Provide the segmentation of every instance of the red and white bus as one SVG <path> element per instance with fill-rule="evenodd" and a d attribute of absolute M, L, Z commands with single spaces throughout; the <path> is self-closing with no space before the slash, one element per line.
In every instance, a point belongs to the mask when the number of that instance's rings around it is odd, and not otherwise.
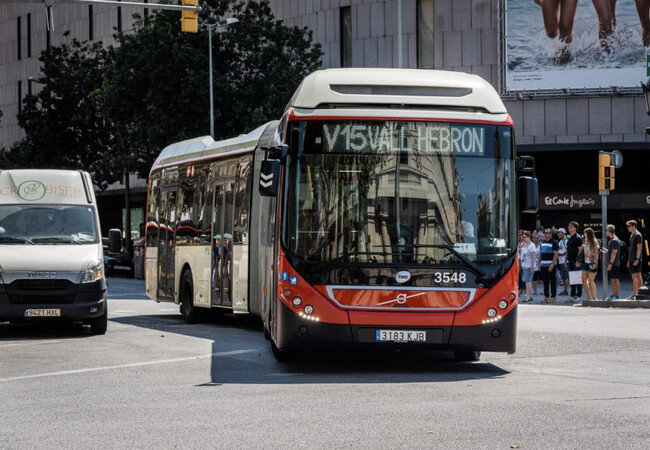
<path fill-rule="evenodd" d="M 453 350 L 458 360 L 477 360 L 481 351 L 515 352 L 518 290 L 517 243 L 517 213 L 536 211 L 537 187 L 532 161 L 516 157 L 512 119 L 494 88 L 478 76 L 442 71 L 391 69 L 331 69 L 316 72 L 303 79 L 281 119 L 264 125 L 246 135 L 216 143 L 209 136 L 173 144 L 163 150 L 153 166 L 149 182 L 146 265 L 146 292 L 153 300 L 178 302 L 186 321 L 197 321 L 206 310 L 245 312 L 261 316 L 276 358 L 287 358 L 293 350 L 355 345 Z"/>

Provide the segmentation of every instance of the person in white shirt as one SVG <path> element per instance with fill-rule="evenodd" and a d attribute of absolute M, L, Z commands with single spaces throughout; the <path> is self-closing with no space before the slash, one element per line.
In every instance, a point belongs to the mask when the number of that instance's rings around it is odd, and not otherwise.
<path fill-rule="evenodd" d="M 568 295 L 569 279 L 569 270 L 567 261 L 566 257 L 567 253 L 567 245 L 566 230 L 563 228 L 559 228 L 557 231 L 558 247 L 559 247 L 558 254 L 558 265 L 559 269 L 558 273 L 562 281 L 564 289 L 559 295 Z"/>
<path fill-rule="evenodd" d="M 529 231 L 523 231 L 523 243 L 519 250 L 520 271 L 521 271 L 522 280 L 525 284 L 526 288 L 526 298 L 521 302 L 529 302 L 533 300 L 532 295 L 532 283 L 536 260 L 535 245 L 531 242 L 530 233 Z"/>

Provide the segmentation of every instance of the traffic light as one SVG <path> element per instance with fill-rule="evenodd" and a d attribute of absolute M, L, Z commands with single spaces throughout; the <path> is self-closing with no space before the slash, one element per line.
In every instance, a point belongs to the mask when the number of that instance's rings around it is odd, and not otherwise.
<path fill-rule="evenodd" d="M 182 10 L 181 26 L 183 32 L 194 33 L 198 32 L 198 11 Z M 189 6 L 198 7 L 198 0 L 182 0 L 182 6 Z"/>
<path fill-rule="evenodd" d="M 609 191 L 615 189 L 615 183 L 614 179 L 615 175 L 615 167 L 612 163 L 611 153 L 601 152 L 599 155 L 599 190 L 605 190 Z"/>

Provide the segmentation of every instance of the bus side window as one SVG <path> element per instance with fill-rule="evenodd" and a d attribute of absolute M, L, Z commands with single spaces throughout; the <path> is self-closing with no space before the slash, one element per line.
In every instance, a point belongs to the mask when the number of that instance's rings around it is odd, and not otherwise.
<path fill-rule="evenodd" d="M 178 221 L 176 237 L 176 243 L 179 245 L 186 245 L 193 244 L 197 235 L 196 225 L 193 219 L 193 213 L 195 190 L 194 176 L 190 177 L 184 177 L 184 169 L 181 169 L 180 174 L 181 174 L 178 192 L 178 202 L 177 219 Z"/>
<path fill-rule="evenodd" d="M 237 173 L 235 198 L 234 213 L 233 242 L 247 244 L 248 242 L 248 233 L 249 207 L 248 203 L 251 178 L 250 176 L 251 164 L 250 158 L 244 158 L 238 166 Z"/>
<path fill-rule="evenodd" d="M 211 245 L 211 226 L 212 206 L 213 194 L 212 192 L 213 184 L 209 175 L 209 168 L 204 167 L 196 171 L 194 202 L 193 215 L 193 221 L 197 229 L 196 241 L 198 245 Z"/>
<path fill-rule="evenodd" d="M 146 228 L 147 239 L 146 243 L 147 247 L 158 247 L 159 221 L 160 216 L 159 212 L 160 198 L 160 191 L 159 187 L 160 173 L 151 176 L 149 199 Z"/>

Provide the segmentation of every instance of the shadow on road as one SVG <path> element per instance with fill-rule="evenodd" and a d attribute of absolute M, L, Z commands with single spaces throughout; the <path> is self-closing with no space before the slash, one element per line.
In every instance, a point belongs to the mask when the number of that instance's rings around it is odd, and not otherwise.
<path fill-rule="evenodd" d="M 180 315 L 140 315 L 111 318 L 114 322 L 205 339 L 212 341 L 211 373 L 209 381 L 198 386 L 216 386 L 222 384 L 298 384 L 321 383 L 390 383 L 443 382 L 502 377 L 510 373 L 490 363 L 462 363 L 452 362 L 452 352 L 411 351 L 356 351 L 303 352 L 295 361 L 280 363 L 275 360 L 271 352 L 269 343 L 263 337 L 261 324 L 257 318 L 237 315 L 219 318 L 217 322 L 192 325 L 185 324 Z M 238 351 L 247 352 L 233 355 L 223 354 Z"/>
<path fill-rule="evenodd" d="M 0 323 L 0 340 L 5 342 L 29 340 L 34 339 L 65 339 L 86 338 L 92 335 L 88 326 L 84 326 L 80 323 L 58 322 L 53 322 L 31 323 Z"/>

